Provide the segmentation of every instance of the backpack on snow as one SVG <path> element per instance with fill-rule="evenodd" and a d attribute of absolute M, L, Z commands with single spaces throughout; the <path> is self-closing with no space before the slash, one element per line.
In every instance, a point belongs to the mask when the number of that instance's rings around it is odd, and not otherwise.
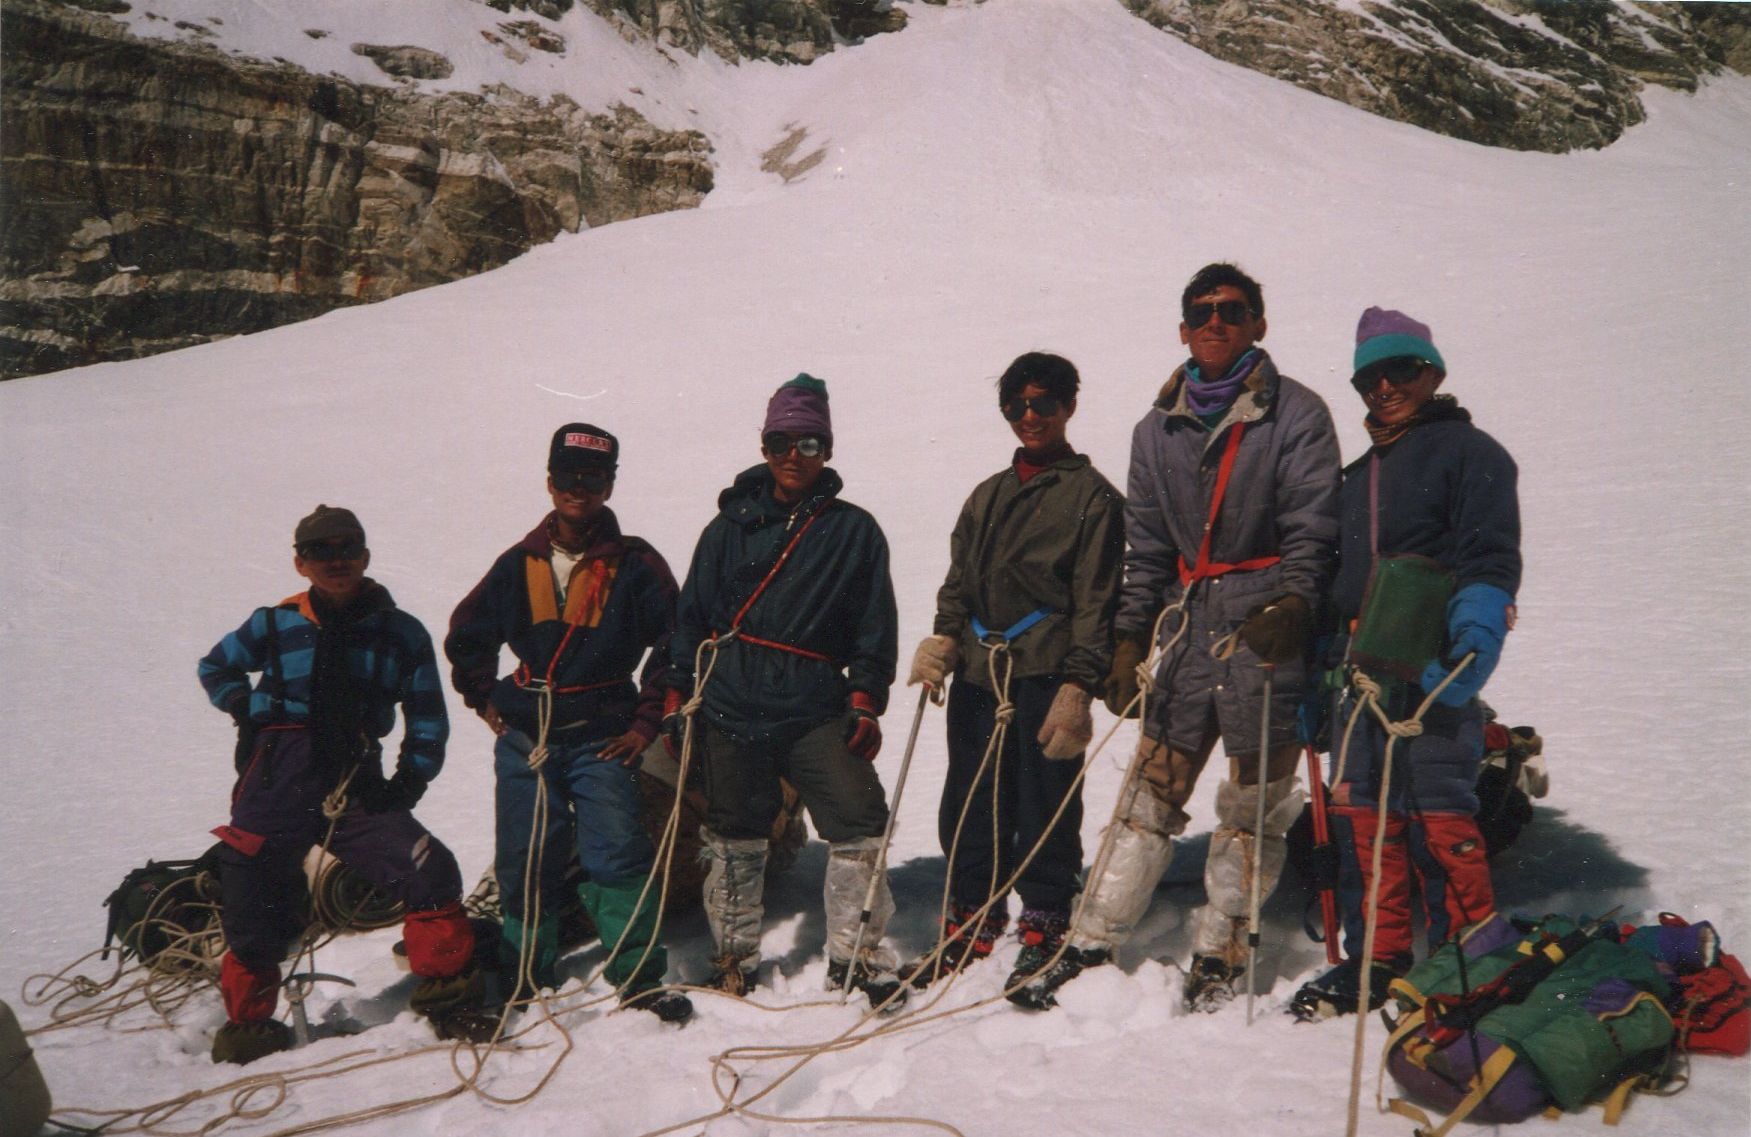
<path fill-rule="evenodd" d="M 1673 988 L 1649 954 L 1618 940 L 1619 930 L 1605 921 L 1584 924 L 1556 915 L 1527 926 L 1517 926 L 1497 914 L 1445 945 L 1390 986 L 1400 1012 L 1385 1048 L 1383 1068 L 1413 1098 L 1449 1114 L 1438 1126 L 1407 1100 L 1393 1100 L 1388 1108 L 1416 1121 L 1426 1137 L 1443 1137 L 1461 1120 L 1509 1124 L 1552 1109 L 1569 1110 L 1605 1098 L 1607 1124 L 1615 1123 L 1632 1092 L 1661 1085 L 1678 1033 L 1666 1004 Z"/>
<path fill-rule="evenodd" d="M 119 944 L 121 952 L 147 967 L 157 966 L 166 949 L 208 930 L 218 917 L 217 844 L 195 860 L 153 861 L 129 872 L 103 903 L 109 910 L 104 946 L 106 955 L 113 941 Z"/>

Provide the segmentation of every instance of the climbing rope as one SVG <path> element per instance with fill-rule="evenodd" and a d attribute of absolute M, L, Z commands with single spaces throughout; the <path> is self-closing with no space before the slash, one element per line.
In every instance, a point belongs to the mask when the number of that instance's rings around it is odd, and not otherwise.
<path fill-rule="evenodd" d="M 1353 669 L 1349 683 L 1360 695 L 1347 723 L 1335 768 L 1333 785 L 1341 784 L 1353 731 L 1364 709 L 1372 713 L 1388 737 L 1382 758 L 1375 837 L 1365 906 L 1364 935 L 1358 975 L 1358 990 L 1346 1137 L 1355 1137 L 1358 1123 L 1373 952 L 1377 922 L 1379 889 L 1385 843 L 1394 746 L 1402 738 L 1413 738 L 1423 734 L 1423 718 L 1438 697 L 1475 658 L 1475 653 L 1468 653 L 1424 698 L 1409 719 L 1393 721 L 1380 703 L 1386 688 L 1360 669 Z"/>

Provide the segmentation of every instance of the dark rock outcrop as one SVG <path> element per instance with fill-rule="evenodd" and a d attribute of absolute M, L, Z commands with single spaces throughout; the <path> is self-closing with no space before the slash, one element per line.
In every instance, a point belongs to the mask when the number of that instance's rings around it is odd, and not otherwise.
<path fill-rule="evenodd" d="M 1554 152 L 1602 147 L 1645 117 L 1638 92 L 1646 82 L 1691 91 L 1702 76 L 1722 65 L 1742 67 L 1751 7 L 1743 4 L 1634 4 L 1602 0 L 1363 0 L 1360 10 L 1328 0 L 1121 0 L 1133 13 L 1218 58 L 1271 75 L 1377 114 L 1485 145 Z"/>
<path fill-rule="evenodd" d="M 0 143 L 0 377 L 141 355 L 303 319 L 338 306 L 372 301 L 493 268 L 561 232 L 697 204 L 712 185 L 709 144 L 700 133 L 660 131 L 630 109 L 591 115 L 564 98 L 544 102 L 506 90 L 432 96 L 409 89 L 362 86 L 278 64 L 238 59 L 201 44 L 141 40 L 91 8 L 34 0 L 7 0 L 0 8 L 5 128 Z"/>
<path fill-rule="evenodd" d="M 905 27 L 906 14 L 890 0 L 582 0 L 593 11 L 632 28 L 662 45 L 695 54 L 704 48 L 726 59 L 763 59 L 805 64 L 834 49 L 838 40 L 857 40 Z M 520 0 L 484 0 L 496 6 Z"/>

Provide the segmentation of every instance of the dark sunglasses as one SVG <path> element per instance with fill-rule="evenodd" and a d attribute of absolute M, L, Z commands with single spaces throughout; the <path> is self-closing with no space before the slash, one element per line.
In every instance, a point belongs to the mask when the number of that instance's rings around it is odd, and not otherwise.
<path fill-rule="evenodd" d="M 781 433 L 772 433 L 762 437 L 762 447 L 764 452 L 773 457 L 784 457 L 793 450 L 803 458 L 814 458 L 822 455 L 826 447 L 824 440 L 817 436 L 809 435 L 794 437 Z"/>
<path fill-rule="evenodd" d="M 613 478 L 612 474 L 599 470 L 582 470 L 570 472 L 553 474 L 552 478 L 555 489 L 561 492 L 572 493 L 582 492 L 592 495 L 604 494 L 612 484 Z"/>
<path fill-rule="evenodd" d="M 350 541 L 343 544 L 310 543 L 297 547 L 298 557 L 315 562 L 350 561 L 362 558 L 365 552 L 365 545 L 360 542 Z"/>
<path fill-rule="evenodd" d="M 1417 379 L 1426 365 L 1423 360 L 1413 357 L 1400 357 L 1379 361 L 1369 365 L 1354 375 L 1351 381 L 1352 385 L 1360 394 L 1367 395 L 1375 390 L 1382 377 L 1393 387 L 1403 386 Z"/>
<path fill-rule="evenodd" d="M 1055 396 L 1043 395 L 1030 398 L 1017 397 L 1002 404 L 1001 411 L 1006 420 L 1013 423 L 1021 421 L 1030 409 L 1039 417 L 1044 418 L 1051 417 L 1059 413 L 1063 406 L 1063 402 Z"/>
<path fill-rule="evenodd" d="M 1218 303 L 1201 302 L 1188 305 L 1185 309 L 1183 315 L 1187 327 L 1194 329 L 1204 327 L 1214 313 L 1225 325 L 1237 326 L 1254 314 L 1245 301 L 1233 300 L 1226 300 Z"/>

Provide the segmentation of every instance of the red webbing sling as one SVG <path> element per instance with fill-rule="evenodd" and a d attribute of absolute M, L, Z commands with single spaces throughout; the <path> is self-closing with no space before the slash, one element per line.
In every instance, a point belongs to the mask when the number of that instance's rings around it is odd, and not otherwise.
<path fill-rule="evenodd" d="M 568 687 L 554 687 L 553 680 L 558 664 L 575 630 L 594 613 L 599 621 L 615 574 L 609 570 L 605 558 L 598 557 L 591 562 L 589 591 L 580 597 L 568 597 L 566 629 L 547 666 L 545 675 L 537 679 L 526 662 L 519 665 L 512 678 L 518 688 L 525 688 L 535 681 L 559 694 L 573 694 L 617 686 L 630 680 L 627 675 L 600 682 Z M 543 618 L 558 618 L 552 572 L 548 560 L 531 555 L 526 561 L 526 568 L 532 623 L 541 622 Z"/>
<path fill-rule="evenodd" d="M 1182 554 L 1178 560 L 1178 571 L 1183 590 L 1198 581 L 1234 572 L 1254 571 L 1279 563 L 1282 558 L 1276 554 L 1252 558 L 1235 563 L 1210 562 L 1210 551 L 1213 532 L 1228 486 L 1246 423 L 1241 421 L 1233 426 L 1219 466 L 1209 514 L 1203 533 L 1195 564 L 1188 566 Z"/>
<path fill-rule="evenodd" d="M 833 664 L 832 659 L 827 655 L 804 648 L 754 636 L 741 630 L 742 621 L 788 560 L 803 536 L 825 510 L 824 506 L 812 514 L 792 537 L 759 584 L 730 622 L 730 631 L 735 638 L 752 645 L 786 652 L 813 660 Z M 719 634 L 714 632 L 713 639 Z"/>

